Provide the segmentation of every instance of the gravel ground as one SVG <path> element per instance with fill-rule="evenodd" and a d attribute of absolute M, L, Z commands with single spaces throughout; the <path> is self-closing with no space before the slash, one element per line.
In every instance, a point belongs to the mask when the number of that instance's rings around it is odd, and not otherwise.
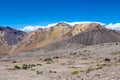
<path fill-rule="evenodd" d="M 115 43 L 108 43 L 104 44 L 96 45 L 92 46 L 88 46 L 81 48 L 78 46 L 74 46 L 70 48 L 63 50 L 58 50 L 44 53 L 44 51 L 40 51 L 28 52 L 15 55 L 2 56 L 0 59 L 0 80 L 120 80 L 120 44 L 116 45 Z M 14 66 L 16 65 L 22 68 L 23 64 L 29 65 L 30 64 L 35 65 L 30 68 L 24 69 L 18 69 L 14 70 Z M 39 74 L 37 74 L 37 71 L 39 71 Z"/>

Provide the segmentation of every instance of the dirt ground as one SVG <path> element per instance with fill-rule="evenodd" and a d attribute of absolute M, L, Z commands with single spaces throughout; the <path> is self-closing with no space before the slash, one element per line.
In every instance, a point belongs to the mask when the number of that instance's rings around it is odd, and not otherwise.
<path fill-rule="evenodd" d="M 59 49 L 55 51 L 47 52 L 40 50 L 32 52 L 28 52 L 14 55 L 10 55 L 2 56 L 0 58 L 0 80 L 120 80 L 120 43 L 116 44 L 117 43 L 104 43 L 106 44 L 102 44 L 89 46 L 80 47 L 82 46 L 74 46 L 67 48 L 63 49 Z"/>

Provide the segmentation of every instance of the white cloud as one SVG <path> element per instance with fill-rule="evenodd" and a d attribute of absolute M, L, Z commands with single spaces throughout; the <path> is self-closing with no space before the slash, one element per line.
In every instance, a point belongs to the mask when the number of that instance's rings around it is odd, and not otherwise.
<path fill-rule="evenodd" d="M 49 27 L 54 26 L 58 23 L 51 23 L 53 24 L 49 24 L 45 27 Z"/>
<path fill-rule="evenodd" d="M 106 24 L 106 28 L 118 30 L 120 30 L 120 23 L 114 23 L 116 24 L 111 23 L 107 25 Z"/>
<path fill-rule="evenodd" d="M 28 31 L 29 32 L 29 31 L 37 30 L 38 28 L 47 28 L 56 25 L 57 23 L 48 24 L 47 26 L 40 26 L 39 24 L 38 26 L 26 26 L 23 29 L 19 29 L 23 31 Z M 81 21 L 81 22 L 78 21 L 78 22 L 63 22 L 72 25 L 72 26 L 76 24 L 85 24 L 85 23 L 98 23 L 102 25 L 106 25 L 104 23 L 101 23 L 101 22 L 92 22 L 92 21 Z M 59 23 L 59 22 L 58 22 Z"/>
<path fill-rule="evenodd" d="M 36 30 L 39 28 L 46 28 L 56 25 L 58 23 L 51 23 L 53 24 L 49 24 L 46 26 L 39 26 L 41 25 L 35 26 L 26 26 L 22 29 L 19 30 L 25 31 L 29 31 L 27 32 L 31 31 Z"/>
<path fill-rule="evenodd" d="M 37 29 L 43 26 L 26 26 L 22 29 L 19 30 L 26 31 L 32 31 Z"/>
<path fill-rule="evenodd" d="M 104 23 L 100 22 L 88 21 L 83 21 L 79 22 L 80 21 L 76 22 L 64 22 L 71 25 L 80 24 L 84 24 L 93 23 L 97 23 L 102 25 L 106 25 Z"/>

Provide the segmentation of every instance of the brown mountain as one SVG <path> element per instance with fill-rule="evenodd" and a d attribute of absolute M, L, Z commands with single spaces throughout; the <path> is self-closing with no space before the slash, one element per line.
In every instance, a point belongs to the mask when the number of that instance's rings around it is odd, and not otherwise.
<path fill-rule="evenodd" d="M 67 41 L 71 43 L 81 44 L 90 45 L 94 45 L 103 43 L 116 42 L 120 42 L 120 33 L 118 31 L 106 29 L 106 28 L 98 24 L 99 25 L 97 25 L 93 28 L 86 31 L 84 31 L 74 36 Z"/>
<path fill-rule="evenodd" d="M 51 47 L 55 47 L 56 43 L 58 46 L 57 42 L 58 43 L 62 44 L 64 41 L 64 44 L 71 43 L 77 44 L 92 45 L 103 43 L 112 42 L 119 42 L 120 40 L 120 34 L 119 32 L 114 30 L 110 30 L 104 27 L 99 24 L 95 23 L 78 24 L 77 24 L 73 26 L 70 25 L 65 23 L 58 23 L 58 24 L 49 28 L 39 28 L 39 29 L 29 33 L 30 34 L 26 35 L 22 41 L 16 45 L 14 45 L 10 51 L 10 53 L 17 53 L 23 51 L 32 49 L 36 48 L 43 47 L 49 44 Z M 50 45 L 51 44 L 53 45 Z"/>
<path fill-rule="evenodd" d="M 74 47 L 79 45 L 80 46 L 81 44 L 81 47 L 89 45 L 94 45 L 103 43 L 116 42 L 120 42 L 120 31 L 112 30 L 110 30 L 106 28 L 105 27 L 100 25 L 101 24 L 92 23 L 90 24 L 78 24 L 73 27 L 76 28 L 79 30 L 78 28 L 83 27 L 83 31 L 82 31 L 75 35 L 67 39 L 57 42 L 50 44 L 48 44 L 48 45 L 38 49 L 34 49 L 37 50 L 41 49 L 48 52 L 50 51 L 53 51 L 59 49 L 63 49 L 71 47 Z"/>
<path fill-rule="evenodd" d="M 0 55 L 7 54 L 8 54 L 8 52 L 12 45 L 14 45 L 21 41 L 24 36 L 26 33 L 22 31 L 18 30 L 8 27 L 4 27 L 0 26 Z"/>
<path fill-rule="evenodd" d="M 4 39 L 7 43 L 7 44 L 11 46 L 12 45 L 14 45 L 21 41 L 24 36 L 25 34 L 26 36 L 26 32 L 20 31 L 21 30 L 17 30 L 13 28 L 7 27 L 9 26 L 4 27 L 0 26 L 0 31 L 4 32 Z"/>

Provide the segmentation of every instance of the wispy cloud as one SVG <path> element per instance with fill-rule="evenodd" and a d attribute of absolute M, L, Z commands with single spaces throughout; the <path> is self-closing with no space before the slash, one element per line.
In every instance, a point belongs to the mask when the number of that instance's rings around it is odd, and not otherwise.
<path fill-rule="evenodd" d="M 106 25 L 105 24 L 101 22 L 89 21 L 79 21 L 81 22 L 77 21 L 79 22 L 64 22 L 71 25 L 80 24 L 84 24 L 93 23 L 97 23 L 102 25 Z"/>
<path fill-rule="evenodd" d="M 107 25 L 106 24 L 106 28 L 118 30 L 120 30 L 120 23 L 114 23 L 116 24 L 111 23 Z"/>
<path fill-rule="evenodd" d="M 37 29 L 43 26 L 26 26 L 22 29 L 19 30 L 26 31 L 32 31 Z"/>
<path fill-rule="evenodd" d="M 53 24 L 49 24 L 46 26 L 39 26 L 41 25 L 35 26 L 26 26 L 22 29 L 19 30 L 25 31 L 29 31 L 27 32 L 31 31 L 36 30 L 39 28 L 46 28 L 56 25 L 58 23 L 51 23 Z"/>
<path fill-rule="evenodd" d="M 23 29 L 19 29 L 23 31 L 28 31 L 29 32 L 29 31 L 32 31 L 38 29 L 38 28 L 47 28 L 56 25 L 57 23 L 48 24 L 47 26 L 41 26 L 41 25 L 38 25 L 38 26 L 25 26 Z M 81 21 L 79 22 L 78 20 L 77 22 L 63 22 L 69 24 L 69 25 L 72 25 L 72 26 L 76 24 L 86 24 L 86 23 L 98 23 L 102 25 L 106 25 L 103 23 L 102 22 L 94 22 L 94 21 Z M 58 22 L 59 23 L 59 22 Z"/>

